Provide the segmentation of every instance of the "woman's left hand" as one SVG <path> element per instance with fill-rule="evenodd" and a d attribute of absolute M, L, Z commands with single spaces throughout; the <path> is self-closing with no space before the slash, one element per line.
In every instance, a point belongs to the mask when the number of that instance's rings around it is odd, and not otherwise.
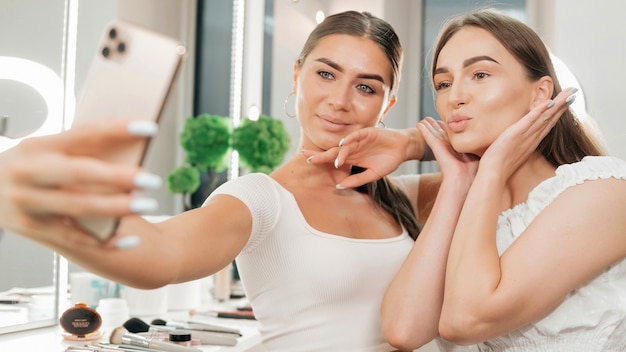
<path fill-rule="evenodd" d="M 565 111 L 574 100 L 576 89 L 569 88 L 564 90 L 560 93 L 551 101 L 547 101 L 538 105 L 517 122 L 506 129 L 489 147 L 481 158 L 480 166 L 493 172 L 497 170 L 507 180 L 519 166 L 535 151 L 540 143 L 552 129 Z"/>

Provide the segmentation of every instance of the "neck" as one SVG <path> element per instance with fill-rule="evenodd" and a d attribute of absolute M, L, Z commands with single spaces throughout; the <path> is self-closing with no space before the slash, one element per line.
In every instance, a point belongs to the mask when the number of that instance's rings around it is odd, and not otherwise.
<path fill-rule="evenodd" d="M 555 175 L 556 168 L 550 163 L 539 153 L 535 151 L 524 164 L 517 169 L 509 179 L 506 185 L 505 193 L 503 196 L 503 207 L 507 209 L 526 201 L 530 192 L 538 185 L 545 180 Z"/>
<path fill-rule="evenodd" d="M 345 165 L 339 168 L 335 168 L 332 162 L 317 164 L 307 163 L 304 155 L 298 153 L 277 170 L 274 175 L 277 180 L 281 180 L 289 184 L 296 185 L 299 187 L 329 187 L 334 188 L 334 186 L 342 181 L 349 176 L 351 167 L 349 165 Z"/>

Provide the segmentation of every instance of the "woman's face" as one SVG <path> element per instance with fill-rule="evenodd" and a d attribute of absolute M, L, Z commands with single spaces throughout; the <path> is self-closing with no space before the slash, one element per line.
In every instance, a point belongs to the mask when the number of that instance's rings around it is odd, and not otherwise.
<path fill-rule="evenodd" d="M 297 100 L 296 109 L 302 132 L 302 144 L 304 148 L 325 150 L 338 145 L 339 140 L 355 130 L 376 125 L 396 100 L 390 96 L 392 70 L 390 62 L 382 50 L 372 40 L 346 35 L 331 35 L 321 39 L 316 46 L 309 54 L 300 68 L 294 68 L 294 82 Z"/>
<path fill-rule="evenodd" d="M 522 65 L 505 48 L 498 40 L 485 30 L 474 26 L 466 26 L 451 37 L 441 51 L 436 63 L 434 74 L 434 84 L 436 92 L 436 108 L 441 118 L 446 124 L 446 129 L 453 147 L 458 151 L 464 153 L 471 153 L 481 156 L 494 140 L 509 126 L 516 122 L 531 109 L 534 100 L 540 92 L 535 88 L 540 84 L 529 80 Z"/>

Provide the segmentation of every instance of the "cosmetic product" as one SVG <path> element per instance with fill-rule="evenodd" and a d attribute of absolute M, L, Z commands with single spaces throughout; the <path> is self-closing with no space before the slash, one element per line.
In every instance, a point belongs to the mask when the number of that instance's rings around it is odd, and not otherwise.
<path fill-rule="evenodd" d="M 194 346 L 198 340 L 203 345 L 235 346 L 242 335 L 238 329 L 215 325 L 180 323 L 170 322 L 167 326 L 165 321 L 160 319 L 155 319 L 152 325 L 149 326 L 149 331 L 166 332 L 181 332 L 185 331 L 191 333 L 192 338 L 191 343 Z M 125 325 L 127 325 L 133 329 L 142 330 L 146 328 L 140 323 L 136 322 L 131 318 Z M 163 325 L 154 325 L 155 322 L 160 323 Z"/>
<path fill-rule="evenodd" d="M 191 336 L 192 336 L 190 332 L 179 330 L 181 331 L 173 331 L 169 333 L 169 341 L 178 345 L 190 347 L 188 346 L 191 346 Z"/>
<path fill-rule="evenodd" d="M 75 306 L 68 309 L 63 313 L 59 320 L 59 322 L 64 331 L 62 333 L 63 338 L 67 340 L 80 341 L 88 341 L 100 339 L 103 333 L 99 329 L 102 323 L 102 320 L 98 312 L 83 303 L 77 303 Z"/>
<path fill-rule="evenodd" d="M 239 309 L 232 311 L 206 311 L 204 312 L 190 311 L 190 315 L 208 316 L 213 317 L 221 318 L 240 319 L 245 319 L 254 320 L 256 319 L 252 310 L 240 310 Z"/>
<path fill-rule="evenodd" d="M 156 325 L 172 327 L 188 330 L 207 331 L 227 333 L 235 334 L 241 336 L 239 329 L 227 326 L 215 324 L 199 322 L 191 321 L 184 322 L 174 321 L 167 321 L 160 319 L 154 319 L 151 323 L 152 325 Z"/>
<path fill-rule="evenodd" d="M 96 309 L 96 310 L 100 315 L 102 319 L 102 324 L 105 330 L 111 330 L 116 327 L 119 326 L 129 319 L 129 308 L 127 303 L 124 299 L 118 298 L 101 298 Z"/>
<path fill-rule="evenodd" d="M 117 327 L 112 331 L 110 338 L 110 343 L 120 345 L 123 347 L 124 345 L 138 347 L 170 352 L 202 352 L 201 350 L 196 348 L 177 345 L 172 343 L 159 341 L 146 337 L 137 334 L 131 333 L 123 327 Z"/>

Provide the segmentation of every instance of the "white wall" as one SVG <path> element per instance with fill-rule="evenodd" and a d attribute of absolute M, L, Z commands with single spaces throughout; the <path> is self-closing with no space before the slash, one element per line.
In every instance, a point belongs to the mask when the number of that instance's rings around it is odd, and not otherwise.
<path fill-rule="evenodd" d="M 551 0 L 528 0 L 536 22 L 536 28 L 553 52 L 568 65 L 581 85 L 586 99 L 587 110 L 590 116 L 595 119 L 600 130 L 603 134 L 611 153 L 626 160 L 626 121 L 621 103 L 624 98 L 624 82 L 626 82 L 626 71 L 623 66 L 626 61 L 626 29 L 623 25 L 623 15 L 626 11 L 626 2 L 619 0 L 585 1 Z"/>

